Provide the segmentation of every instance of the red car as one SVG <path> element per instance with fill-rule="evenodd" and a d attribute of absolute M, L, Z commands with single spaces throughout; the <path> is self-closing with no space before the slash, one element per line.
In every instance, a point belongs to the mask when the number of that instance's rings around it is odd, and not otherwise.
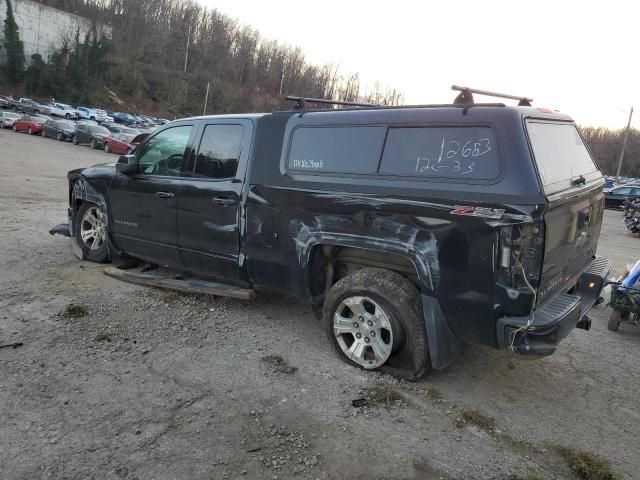
<path fill-rule="evenodd" d="M 33 116 L 24 116 L 14 122 L 13 127 L 14 132 L 26 132 L 31 135 L 36 134 L 41 134 L 44 127 L 44 123 L 49 119 L 47 117 Z"/>
<path fill-rule="evenodd" d="M 149 135 L 146 133 L 139 134 L 119 133 L 115 133 L 103 140 L 105 152 L 110 153 L 110 152 L 123 155 L 129 154 Z"/>

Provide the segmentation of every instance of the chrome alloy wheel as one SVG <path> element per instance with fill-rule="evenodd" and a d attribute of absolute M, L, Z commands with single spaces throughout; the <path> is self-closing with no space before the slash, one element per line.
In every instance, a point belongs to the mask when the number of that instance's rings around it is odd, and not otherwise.
<path fill-rule="evenodd" d="M 99 207 L 93 207 L 86 210 L 80 223 L 80 233 L 83 244 L 90 250 L 97 250 L 104 244 L 106 236 L 106 226 L 102 219 L 102 214 L 98 208 Z"/>
<path fill-rule="evenodd" d="M 349 359 L 363 367 L 369 369 L 376 368 L 384 364 L 392 353 L 393 345 L 393 333 L 388 315 L 374 300 L 365 296 L 352 296 L 345 299 L 340 303 L 333 316 L 333 332 L 339 345 L 343 352 Z"/>

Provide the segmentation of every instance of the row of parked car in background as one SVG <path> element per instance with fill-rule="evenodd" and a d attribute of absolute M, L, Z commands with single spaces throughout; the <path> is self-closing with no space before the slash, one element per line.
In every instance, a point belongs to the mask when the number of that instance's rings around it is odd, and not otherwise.
<path fill-rule="evenodd" d="M 95 120 L 56 118 L 40 114 L 25 114 L 6 110 L 0 112 L 0 127 L 5 128 L 11 128 L 15 132 L 22 132 L 32 135 L 40 135 L 46 138 L 53 138 L 65 142 L 69 141 L 76 145 L 85 144 L 94 149 L 104 149 L 106 153 L 128 154 L 156 128 L 141 127 L 133 128 L 113 122 L 107 122 L 100 124 Z"/>
<path fill-rule="evenodd" d="M 116 112 L 95 108 L 82 106 L 72 107 L 71 105 L 55 101 L 55 98 L 48 101 L 37 101 L 27 98 L 14 99 L 8 96 L 0 95 L 0 109 L 19 113 L 35 115 L 43 115 L 62 118 L 69 120 L 89 120 L 94 121 L 99 124 L 112 123 L 117 123 L 137 128 L 151 128 L 166 124 L 169 120 L 161 118 L 152 117 L 147 115 L 134 115 L 124 112 Z"/>
<path fill-rule="evenodd" d="M 605 207 L 610 208 L 620 208 L 624 206 L 625 202 L 631 201 L 636 198 L 640 198 L 640 178 L 620 177 L 617 179 L 614 177 L 605 177 L 605 186 L 604 190 L 605 198 Z"/>

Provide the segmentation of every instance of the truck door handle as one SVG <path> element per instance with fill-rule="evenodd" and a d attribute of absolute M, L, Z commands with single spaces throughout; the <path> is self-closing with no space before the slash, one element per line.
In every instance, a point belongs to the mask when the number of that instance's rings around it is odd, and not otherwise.
<path fill-rule="evenodd" d="M 219 197 L 214 197 L 213 199 L 214 203 L 219 204 L 217 205 L 227 206 L 235 204 L 236 202 L 235 200 L 227 197 L 221 196 Z"/>
<path fill-rule="evenodd" d="M 167 199 L 174 198 L 174 193 L 168 192 L 157 192 L 156 194 L 159 198 L 163 199 Z"/>

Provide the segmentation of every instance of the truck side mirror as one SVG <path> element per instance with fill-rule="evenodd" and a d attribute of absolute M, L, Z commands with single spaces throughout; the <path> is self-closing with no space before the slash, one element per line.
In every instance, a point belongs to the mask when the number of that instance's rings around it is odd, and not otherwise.
<path fill-rule="evenodd" d="M 139 166 L 137 157 L 134 155 L 121 155 L 116 165 L 116 169 L 119 173 L 128 174 L 133 174 L 138 172 Z"/>

